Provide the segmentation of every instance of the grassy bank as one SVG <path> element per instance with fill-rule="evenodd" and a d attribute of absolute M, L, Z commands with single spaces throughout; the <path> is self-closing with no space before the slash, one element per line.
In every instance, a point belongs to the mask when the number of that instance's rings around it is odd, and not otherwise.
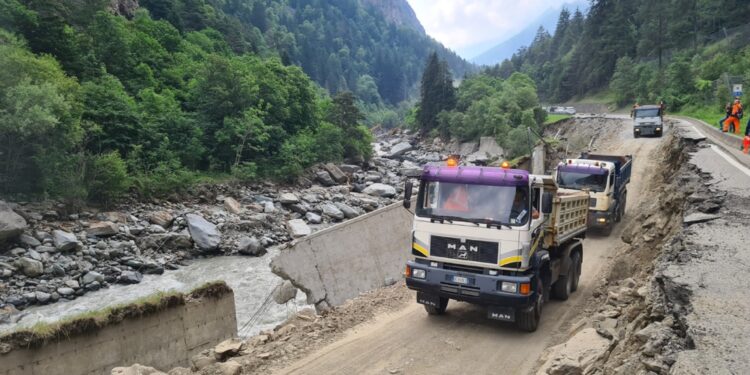
<path fill-rule="evenodd" d="M 549 114 L 546 119 L 544 125 L 545 123 L 545 125 L 554 123 L 563 120 L 573 117 L 571 115 L 561 114 Z"/>
<path fill-rule="evenodd" d="M 689 106 L 674 114 L 690 117 L 701 120 L 711 125 L 711 126 L 719 128 L 719 120 L 723 119 L 725 115 L 724 112 L 711 107 L 705 107 Z M 748 117 L 744 117 L 740 120 L 741 124 L 741 134 L 744 136 L 747 125 Z"/>

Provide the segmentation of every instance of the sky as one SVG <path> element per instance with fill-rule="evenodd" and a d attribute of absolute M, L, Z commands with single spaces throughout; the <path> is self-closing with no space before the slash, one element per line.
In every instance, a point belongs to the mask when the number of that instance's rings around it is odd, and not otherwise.
<path fill-rule="evenodd" d="M 465 58 L 472 58 L 493 46 L 511 37 L 521 30 L 549 8 L 557 7 L 565 1 L 557 0 L 408 0 L 428 34 Z"/>

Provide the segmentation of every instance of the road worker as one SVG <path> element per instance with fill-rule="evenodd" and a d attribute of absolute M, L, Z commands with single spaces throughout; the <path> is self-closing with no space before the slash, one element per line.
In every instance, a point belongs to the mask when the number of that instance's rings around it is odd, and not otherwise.
<path fill-rule="evenodd" d="M 639 107 L 639 103 L 637 101 L 632 107 L 630 115 L 631 118 L 634 118 L 635 116 L 635 112 L 638 107 Z"/>
<path fill-rule="evenodd" d="M 467 189 L 465 185 L 459 185 L 454 187 L 451 193 L 448 197 L 443 204 L 443 209 L 451 211 L 465 212 L 469 212 L 468 199 L 468 194 Z"/>
<path fill-rule="evenodd" d="M 733 132 L 739 135 L 741 132 L 740 120 L 742 117 L 742 111 L 743 109 L 739 97 L 736 97 L 733 105 L 732 106 L 731 114 L 724 123 L 724 132 Z"/>
<path fill-rule="evenodd" d="M 725 117 L 719 121 L 719 128 L 722 129 L 723 129 L 723 125 L 726 120 L 730 117 L 732 110 L 732 104 L 730 103 L 726 103 L 724 110 L 725 110 Z"/>
<path fill-rule="evenodd" d="M 661 99 L 659 103 L 660 109 L 660 116 L 662 121 L 665 114 L 666 109 L 666 105 L 664 101 L 662 100 Z"/>

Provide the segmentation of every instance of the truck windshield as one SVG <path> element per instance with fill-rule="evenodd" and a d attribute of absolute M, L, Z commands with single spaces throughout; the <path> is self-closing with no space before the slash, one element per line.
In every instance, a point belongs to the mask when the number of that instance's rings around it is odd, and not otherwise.
<path fill-rule="evenodd" d="M 417 216 L 443 220 L 458 220 L 477 223 L 519 226 L 527 223 L 530 216 L 529 209 L 529 195 L 527 187 L 503 186 L 493 186 L 429 181 L 425 181 L 420 189 L 419 200 L 416 211 Z"/>
<path fill-rule="evenodd" d="M 642 118 L 659 117 L 659 110 L 658 108 L 655 108 L 651 109 L 640 109 L 636 110 L 636 114 L 635 117 L 638 118 Z"/>
<path fill-rule="evenodd" d="M 566 172 L 560 171 L 557 175 L 557 182 L 559 187 L 579 190 L 588 189 L 595 192 L 602 192 L 606 189 L 607 179 L 607 174 L 592 174 L 572 172 Z"/>

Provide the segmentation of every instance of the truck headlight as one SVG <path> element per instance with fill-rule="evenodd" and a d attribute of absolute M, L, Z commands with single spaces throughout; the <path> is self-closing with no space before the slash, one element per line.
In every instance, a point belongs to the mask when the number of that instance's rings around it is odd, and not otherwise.
<path fill-rule="evenodd" d="M 658 127 L 654 130 L 659 131 L 662 129 L 659 127 Z"/>
<path fill-rule="evenodd" d="M 606 218 L 599 218 L 598 217 L 597 222 L 602 223 L 606 223 Z"/>
<path fill-rule="evenodd" d="M 518 289 L 518 285 L 517 283 L 509 282 L 501 282 L 501 289 L 503 292 L 510 293 L 517 293 Z"/>
<path fill-rule="evenodd" d="M 426 275 L 426 271 L 422 269 L 412 269 L 412 277 L 420 279 L 425 279 Z"/>

